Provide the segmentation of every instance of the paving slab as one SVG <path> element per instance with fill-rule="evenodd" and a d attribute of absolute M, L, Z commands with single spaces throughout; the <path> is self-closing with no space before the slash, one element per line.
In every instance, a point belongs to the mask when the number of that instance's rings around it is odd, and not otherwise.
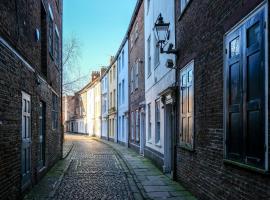
<path fill-rule="evenodd" d="M 183 200 L 196 200 L 196 198 L 185 188 L 180 184 L 172 180 L 161 172 L 150 160 L 138 154 L 133 150 L 119 144 L 115 143 L 106 140 L 96 139 L 99 141 L 111 146 L 113 148 L 114 148 L 127 164 L 128 168 L 135 177 L 136 183 L 140 189 L 141 189 L 145 199 L 156 199 L 154 200 L 163 199 L 169 199 L 174 200 L 172 199 Z"/>

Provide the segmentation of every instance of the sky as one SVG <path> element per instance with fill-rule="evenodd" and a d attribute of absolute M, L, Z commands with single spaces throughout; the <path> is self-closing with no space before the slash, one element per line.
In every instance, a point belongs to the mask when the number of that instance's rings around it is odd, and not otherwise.
<path fill-rule="evenodd" d="M 78 64 L 81 70 L 82 74 L 88 75 L 91 71 L 97 69 L 101 66 L 108 66 L 110 57 L 111 56 L 115 55 L 125 35 L 137 0 L 64 0 L 63 29 L 63 36 L 64 42 L 67 38 L 74 37 L 78 39 L 80 46 L 80 54 Z"/>

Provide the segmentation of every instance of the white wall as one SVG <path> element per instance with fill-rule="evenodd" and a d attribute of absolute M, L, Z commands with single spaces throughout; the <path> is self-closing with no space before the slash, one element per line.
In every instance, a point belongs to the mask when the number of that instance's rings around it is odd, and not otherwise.
<path fill-rule="evenodd" d="M 152 127 L 151 125 L 152 140 L 148 142 L 148 109 L 146 109 L 146 146 L 147 146 L 163 154 L 164 154 L 164 111 L 162 103 L 160 105 L 160 144 L 155 144 L 155 101 L 160 98 L 159 93 L 163 91 L 167 88 L 171 86 L 175 83 L 175 70 L 170 69 L 166 68 L 166 63 L 167 59 L 171 59 L 175 62 L 175 56 L 171 54 L 159 54 L 160 58 L 158 65 L 154 66 L 155 38 L 154 25 L 160 13 L 162 14 L 165 23 L 168 22 L 170 23 L 170 36 L 169 43 L 175 44 L 175 35 L 174 0 L 151 0 L 150 2 L 149 11 L 148 8 L 147 1 L 144 1 L 145 5 L 144 7 L 145 9 L 145 88 L 146 108 L 149 103 L 151 103 L 151 117 Z M 151 74 L 152 75 L 148 76 L 148 45 L 147 40 L 151 34 Z M 168 46 L 163 49 L 167 50 Z"/>
<path fill-rule="evenodd" d="M 109 101 L 108 96 L 108 72 L 101 80 L 101 112 L 102 124 L 101 135 L 104 137 L 108 137 L 108 118 L 107 120 L 108 114 Z M 105 111 L 102 110 L 103 106 L 105 106 Z"/>
<path fill-rule="evenodd" d="M 87 95 L 87 129 L 88 129 L 87 131 L 89 135 L 89 136 L 93 136 L 94 134 L 94 120 L 93 122 L 94 118 L 94 92 L 92 88 L 90 88 L 89 90 L 88 88 Z"/>
<path fill-rule="evenodd" d="M 129 95 L 128 94 L 128 46 L 128 41 L 126 41 L 126 42 L 121 50 L 119 55 L 117 59 L 118 61 L 118 65 L 117 63 L 118 69 L 118 85 L 117 83 L 118 87 L 117 93 L 118 97 L 118 130 L 117 132 L 118 136 L 118 140 L 119 140 L 126 143 L 128 142 L 128 134 L 126 130 L 126 124 L 124 119 L 124 130 L 123 127 L 123 122 L 122 118 L 124 117 L 125 120 L 125 114 L 128 110 Z M 122 90 L 123 84 L 123 79 L 124 81 L 124 99 L 122 98 L 123 94 L 123 88 Z M 124 52 L 124 63 L 122 62 L 123 56 L 122 52 Z M 119 84 L 121 84 L 121 91 L 119 91 Z M 120 63 L 119 65 L 119 61 L 120 59 Z M 120 116 L 121 120 L 119 120 Z"/>

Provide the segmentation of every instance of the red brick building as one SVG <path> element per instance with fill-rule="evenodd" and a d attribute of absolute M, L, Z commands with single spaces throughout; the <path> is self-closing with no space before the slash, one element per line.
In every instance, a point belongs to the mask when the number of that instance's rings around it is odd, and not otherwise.
<path fill-rule="evenodd" d="M 145 143 L 144 139 L 141 140 L 140 135 L 140 129 L 144 129 L 144 122 L 145 124 L 144 113 L 145 90 L 144 71 L 145 60 L 144 51 L 144 5 L 143 0 L 138 0 L 131 20 L 128 32 L 128 37 L 129 53 L 128 51 L 129 59 L 129 120 L 129 146 L 135 150 L 139 151 L 141 146 Z"/>
<path fill-rule="evenodd" d="M 176 41 L 178 52 L 177 66 L 179 91 L 178 92 L 178 118 L 176 156 L 176 178 L 180 181 L 202 200 L 214 199 L 218 200 L 225 199 L 233 200 L 244 199 L 270 199 L 269 154 L 269 117 L 268 113 L 269 97 L 268 71 L 269 41 L 268 35 L 269 19 L 268 1 L 258 0 L 243 1 L 226 0 L 213 1 L 203 0 L 175 0 L 176 14 Z"/>
<path fill-rule="evenodd" d="M 0 199 L 19 199 L 25 190 L 37 183 L 42 176 L 48 171 L 61 156 L 62 144 L 62 138 L 60 118 L 61 81 L 62 17 L 62 0 L 30 0 L 26 1 L 2 0 L 0 3 L 0 187 Z"/>

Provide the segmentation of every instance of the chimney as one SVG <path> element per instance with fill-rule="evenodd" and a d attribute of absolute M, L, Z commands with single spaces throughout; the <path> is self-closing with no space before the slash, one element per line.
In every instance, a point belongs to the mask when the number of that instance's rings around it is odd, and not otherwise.
<path fill-rule="evenodd" d="M 104 75 L 107 69 L 107 67 L 101 67 L 100 73 L 102 77 L 103 73 Z"/>
<path fill-rule="evenodd" d="M 100 72 L 98 71 L 93 71 L 91 75 L 91 80 L 92 82 L 96 80 L 96 79 L 100 77 Z"/>
<path fill-rule="evenodd" d="M 110 64 L 112 64 L 114 60 L 114 56 L 111 56 L 110 59 Z"/>

